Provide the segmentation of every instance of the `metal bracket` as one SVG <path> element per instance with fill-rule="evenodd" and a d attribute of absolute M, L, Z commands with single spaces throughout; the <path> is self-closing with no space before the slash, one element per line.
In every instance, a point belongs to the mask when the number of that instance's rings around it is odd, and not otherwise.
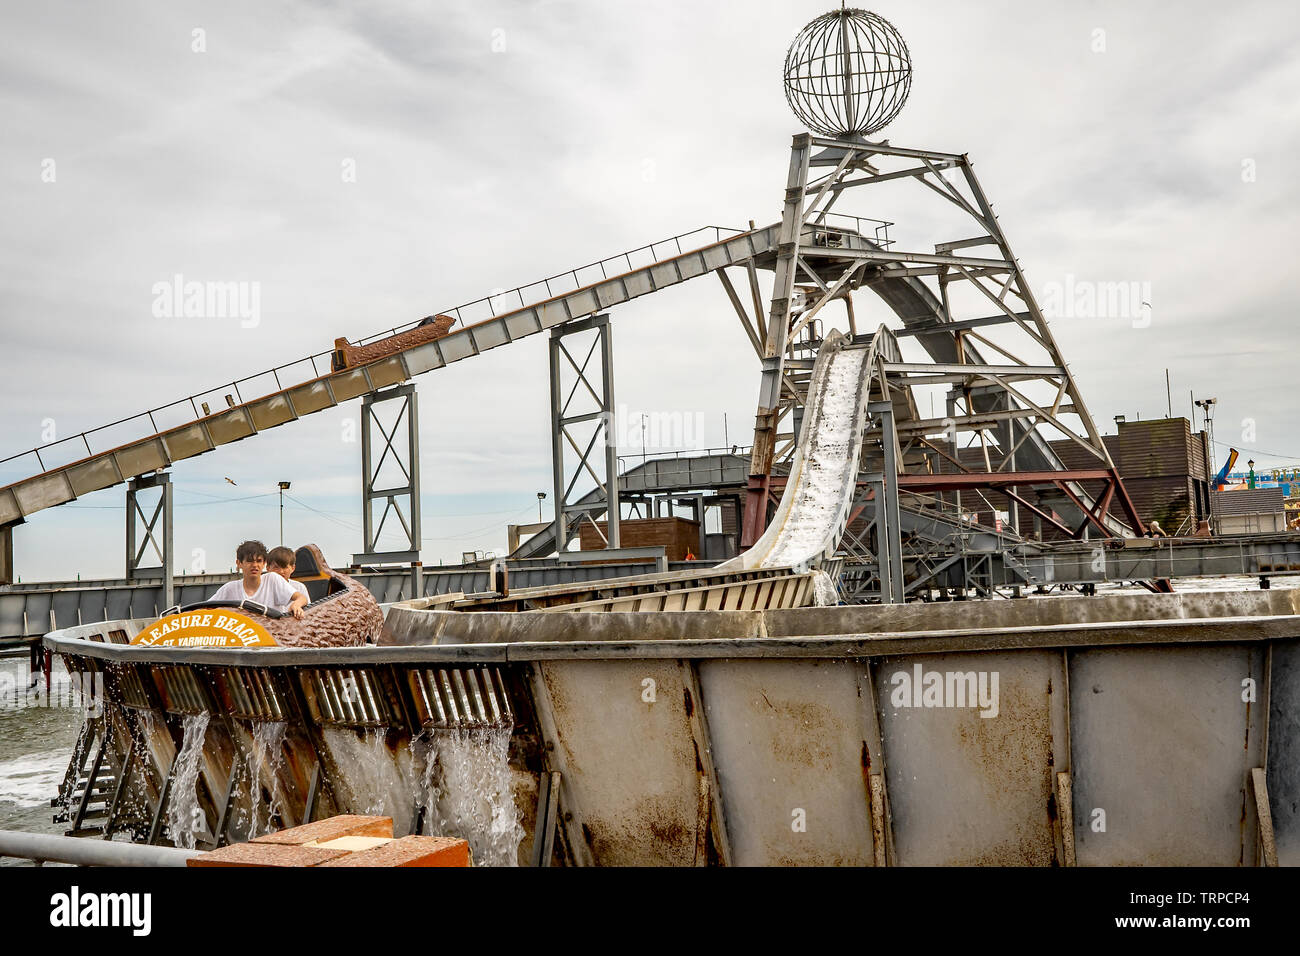
<path fill-rule="evenodd" d="M 553 853 L 558 813 L 558 803 L 561 775 L 558 771 L 544 771 L 540 778 L 531 862 L 532 867 L 549 867 Z"/>

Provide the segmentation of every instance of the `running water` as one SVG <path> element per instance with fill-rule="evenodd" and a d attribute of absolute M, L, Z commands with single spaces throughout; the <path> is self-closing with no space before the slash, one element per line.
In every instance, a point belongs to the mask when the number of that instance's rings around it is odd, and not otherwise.
<path fill-rule="evenodd" d="M 204 711 L 197 714 L 186 715 L 183 720 L 183 741 L 174 763 L 174 775 L 167 810 L 167 831 L 174 845 L 186 849 L 195 849 L 196 835 L 204 829 L 205 818 L 198 804 L 197 785 L 203 752 L 203 742 L 210 715 Z"/>
<path fill-rule="evenodd" d="M 835 606 L 840 603 L 839 595 L 834 581 L 828 573 L 821 570 L 813 571 L 814 605 L 820 607 Z"/>
<path fill-rule="evenodd" d="M 822 552 L 831 542 L 837 519 L 843 511 L 846 488 L 852 488 L 851 477 L 857 467 L 856 455 L 850 454 L 861 424 L 858 416 L 863 385 L 865 349 L 837 352 L 833 357 L 815 408 L 803 426 L 809 437 L 798 485 L 783 528 L 760 566 L 777 567 L 799 564 Z"/>
<path fill-rule="evenodd" d="M 338 795 L 346 802 L 347 812 L 390 817 L 393 821 L 394 833 L 400 835 L 411 832 L 417 798 L 416 779 L 409 748 L 401 745 L 395 752 L 387 746 L 385 730 L 368 730 L 361 732 L 341 727 L 323 727 L 323 734 L 333 762 L 339 773 L 344 793 Z"/>
<path fill-rule="evenodd" d="M 50 800 L 56 797 L 76 744 L 83 716 L 81 708 L 57 690 L 61 667 L 57 662 L 50 695 L 44 695 L 44 679 L 39 676 L 34 688 L 25 655 L 0 658 L 0 829 L 12 829 L 38 833 L 63 833 L 68 824 L 53 824 Z M 6 857 L 0 859 L 0 867 L 29 865 L 27 861 Z"/>
<path fill-rule="evenodd" d="M 442 730 L 434 734 L 424 778 L 426 798 L 426 833 L 464 838 L 470 845 L 475 866 L 518 866 L 518 847 L 524 835 L 513 793 L 513 780 L 508 758 L 512 728 Z"/>
<path fill-rule="evenodd" d="M 252 750 L 247 760 L 249 804 L 247 840 L 251 840 L 269 831 L 276 816 L 282 805 L 278 774 L 284 762 L 283 742 L 285 738 L 287 723 L 283 721 L 259 721 L 254 723 L 252 738 Z M 269 794 L 264 823 L 261 816 L 263 787 Z"/>

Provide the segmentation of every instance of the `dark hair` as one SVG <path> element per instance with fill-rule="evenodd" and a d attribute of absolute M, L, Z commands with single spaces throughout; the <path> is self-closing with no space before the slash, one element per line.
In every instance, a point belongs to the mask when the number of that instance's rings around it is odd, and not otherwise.
<path fill-rule="evenodd" d="M 267 554 L 267 562 L 269 566 L 289 568 L 296 566 L 296 556 L 294 551 L 284 546 L 279 546 L 270 550 Z"/>
<path fill-rule="evenodd" d="M 263 543 L 257 540 L 250 540 L 244 542 L 238 546 L 236 554 L 237 561 L 246 561 L 255 559 L 259 557 L 265 559 L 267 555 L 266 549 Z"/>

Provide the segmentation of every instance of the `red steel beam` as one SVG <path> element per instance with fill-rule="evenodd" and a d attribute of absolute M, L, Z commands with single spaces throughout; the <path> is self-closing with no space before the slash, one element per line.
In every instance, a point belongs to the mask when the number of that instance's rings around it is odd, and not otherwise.
<path fill-rule="evenodd" d="M 1018 503 L 1040 518 L 1066 534 L 1071 536 L 1074 531 L 1054 517 L 1026 499 L 1007 489 L 1000 488 L 996 490 L 1009 499 Z"/>
<path fill-rule="evenodd" d="M 1111 480 L 1113 476 L 1110 469 L 1077 469 L 1073 470 L 1030 472 L 993 472 L 930 475 L 922 474 L 903 474 L 898 477 L 898 487 L 904 491 L 941 491 L 964 490 L 979 488 L 1001 488 L 1009 486 L 1045 484 L 1054 484 L 1061 481 Z"/>

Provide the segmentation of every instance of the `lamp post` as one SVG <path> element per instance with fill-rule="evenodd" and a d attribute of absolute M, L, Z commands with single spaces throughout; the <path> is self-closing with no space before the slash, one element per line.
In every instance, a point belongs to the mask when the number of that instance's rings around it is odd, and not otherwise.
<path fill-rule="evenodd" d="M 546 492 L 542 491 L 537 492 L 538 506 L 538 513 L 539 517 L 538 519 L 539 525 L 543 520 L 542 503 L 546 497 Z"/>
<path fill-rule="evenodd" d="M 1256 485 L 1256 478 L 1254 470 L 1255 462 L 1252 458 L 1248 462 L 1248 489 L 1255 489 Z"/>
<path fill-rule="evenodd" d="M 1207 439 L 1206 472 L 1207 485 L 1209 489 L 1209 517 L 1213 530 L 1217 530 L 1217 488 L 1214 484 L 1214 478 L 1217 474 L 1213 463 L 1215 459 L 1215 445 L 1213 431 L 1213 415 L 1214 407 L 1217 402 L 1216 397 L 1199 400 L 1194 400 L 1194 405 L 1202 410 L 1203 418 L 1203 427 Z"/>
<path fill-rule="evenodd" d="M 280 546 L 284 546 L 284 506 L 283 502 L 284 498 L 284 492 L 291 487 L 291 483 L 287 481 L 278 481 L 279 497 L 280 521 Z"/>

